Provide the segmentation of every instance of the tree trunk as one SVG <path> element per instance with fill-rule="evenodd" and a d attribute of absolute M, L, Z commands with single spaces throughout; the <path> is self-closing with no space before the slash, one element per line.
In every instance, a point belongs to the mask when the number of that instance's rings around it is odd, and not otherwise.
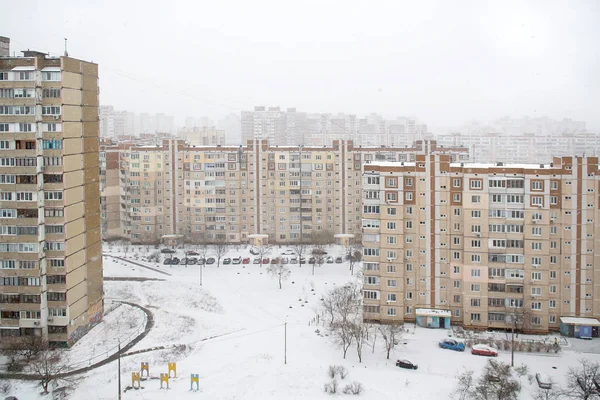
<path fill-rule="evenodd" d="M 282 284 L 281 275 L 279 278 L 279 288 L 282 289 Z"/>

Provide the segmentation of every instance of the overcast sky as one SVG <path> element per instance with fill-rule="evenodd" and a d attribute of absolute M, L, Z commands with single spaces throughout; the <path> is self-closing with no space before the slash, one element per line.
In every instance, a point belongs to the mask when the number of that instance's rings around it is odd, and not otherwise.
<path fill-rule="evenodd" d="M 258 105 L 292 107 L 311 112 L 381 113 L 387 116 L 414 115 L 433 127 L 458 125 L 469 119 L 492 120 L 506 115 L 564 117 L 587 121 L 589 129 L 600 130 L 600 1 L 388 1 L 328 1 L 324 0 L 222 1 L 92 1 L 82 0 L 36 1 L 1 0 L 0 35 L 11 37 L 12 52 L 28 48 L 59 54 L 67 36 L 70 56 L 96 62 L 100 65 L 101 103 L 133 111 L 162 112 L 176 116 L 181 124 L 186 115 L 218 117 Z"/>

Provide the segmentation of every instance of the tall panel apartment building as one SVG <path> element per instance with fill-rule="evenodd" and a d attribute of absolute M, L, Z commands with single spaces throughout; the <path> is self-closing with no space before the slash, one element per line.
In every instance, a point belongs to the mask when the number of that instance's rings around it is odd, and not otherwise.
<path fill-rule="evenodd" d="M 0 339 L 2 343 L 25 336 L 41 336 L 54 345 L 67 345 L 73 343 L 103 317 L 103 302 L 98 146 L 98 66 L 94 64 L 67 57 L 49 58 L 43 53 L 28 51 L 21 57 L 0 57 Z"/>
<path fill-rule="evenodd" d="M 419 155 L 413 163 L 370 163 L 363 168 L 364 319 L 383 321 L 415 321 L 416 308 L 431 308 L 452 311 L 452 323 L 472 328 L 508 328 L 512 319 L 518 317 L 529 331 L 558 330 L 561 316 L 600 317 L 600 281 L 595 275 L 600 272 L 600 211 L 598 157 L 556 157 L 551 165 L 468 164 L 451 162 L 446 155 Z"/>
<path fill-rule="evenodd" d="M 247 145 L 235 147 L 215 146 L 193 147 L 181 140 L 164 140 L 159 146 L 121 144 L 102 148 L 107 160 L 102 201 L 106 207 L 107 227 L 121 225 L 121 233 L 111 232 L 112 237 L 125 236 L 138 243 L 157 243 L 166 235 L 184 235 L 190 240 L 225 238 L 232 243 L 247 243 L 250 234 L 268 234 L 272 243 L 285 243 L 310 239 L 312 232 L 328 231 L 334 234 L 361 232 L 362 162 L 375 160 L 412 161 L 418 153 L 449 154 L 453 159 L 460 160 L 469 157 L 465 148 L 438 148 L 434 142 L 421 142 L 410 148 L 369 148 L 355 147 L 351 141 L 335 141 L 329 146 L 272 146 L 266 141 L 249 141 Z M 114 209 L 117 188 L 121 196 L 120 214 L 107 212 L 109 208 Z M 119 164 L 111 163 L 112 172 L 107 159 L 119 153 Z"/>

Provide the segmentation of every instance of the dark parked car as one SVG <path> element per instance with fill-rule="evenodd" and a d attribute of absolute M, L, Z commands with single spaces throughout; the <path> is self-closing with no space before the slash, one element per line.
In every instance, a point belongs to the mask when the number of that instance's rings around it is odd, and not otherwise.
<path fill-rule="evenodd" d="M 308 264 L 315 264 L 316 262 L 316 261 L 315 257 L 310 257 L 308 262 L 310 263 Z"/>
<path fill-rule="evenodd" d="M 188 255 L 197 256 L 200 254 L 194 251 L 188 251 L 186 254 Z"/>
<path fill-rule="evenodd" d="M 461 351 L 461 352 L 465 350 L 465 346 L 464 343 L 456 341 L 456 340 L 449 338 L 447 338 L 439 342 L 439 347 L 446 349 L 454 350 L 457 351 Z"/>
<path fill-rule="evenodd" d="M 297 257 L 293 257 L 290 259 L 290 263 L 293 264 L 298 264 L 298 260 Z"/>
<path fill-rule="evenodd" d="M 206 260 L 203 258 L 199 258 L 197 263 L 199 264 L 197 265 L 204 265 Z"/>
<path fill-rule="evenodd" d="M 183 260 L 186 261 L 187 265 L 196 265 L 198 261 L 197 258 L 193 257 L 188 258 Z"/>
<path fill-rule="evenodd" d="M 494 349 L 489 346 L 481 344 L 476 344 L 478 345 L 473 345 L 471 352 L 474 355 L 479 355 L 483 356 L 496 357 L 498 356 L 498 352 Z"/>
<path fill-rule="evenodd" d="M 327 254 L 327 252 L 323 250 L 316 249 L 312 251 L 312 254 L 315 255 L 323 255 Z"/>
<path fill-rule="evenodd" d="M 171 265 L 171 259 L 168 258 L 164 260 L 163 263 L 165 265 Z"/>
<path fill-rule="evenodd" d="M 180 263 L 180 259 L 176 257 L 173 257 L 171 260 L 171 265 L 179 265 Z"/>
<path fill-rule="evenodd" d="M 163 248 L 161 251 L 161 253 L 166 254 L 171 254 L 175 253 L 175 250 L 170 249 L 166 248 Z"/>
<path fill-rule="evenodd" d="M 270 263 L 270 259 L 268 258 L 263 258 L 262 260 L 262 264 L 268 264 Z"/>
<path fill-rule="evenodd" d="M 231 258 L 224 258 L 222 263 L 225 265 L 231 264 L 232 261 Z"/>
<path fill-rule="evenodd" d="M 401 368 L 410 369 L 416 370 L 418 367 L 419 366 L 415 364 L 408 360 L 404 359 L 400 359 L 396 361 L 396 366 Z"/>
<path fill-rule="evenodd" d="M 306 260 L 305 257 L 301 257 L 300 260 L 300 264 L 306 264 Z"/>
<path fill-rule="evenodd" d="M 342 257 L 336 257 L 335 262 L 336 263 L 342 263 L 343 261 Z"/>
<path fill-rule="evenodd" d="M 250 264 L 250 260 L 251 261 L 249 257 L 245 257 L 244 259 L 243 257 L 242 264 Z"/>
<path fill-rule="evenodd" d="M 209 257 L 206 261 L 205 263 L 208 265 L 214 264 L 216 261 L 216 259 L 212 257 Z"/>

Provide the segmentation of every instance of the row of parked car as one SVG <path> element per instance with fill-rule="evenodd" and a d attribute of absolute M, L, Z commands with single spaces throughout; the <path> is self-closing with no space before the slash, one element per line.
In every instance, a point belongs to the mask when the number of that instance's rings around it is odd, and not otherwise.
<path fill-rule="evenodd" d="M 476 355 L 494 357 L 498 357 L 498 351 L 489 346 L 481 344 L 478 344 L 473 346 L 471 350 L 471 354 Z M 464 343 L 451 338 L 446 338 L 439 342 L 439 346 L 440 348 L 452 350 L 462 352 L 465 350 L 465 345 Z M 400 359 L 396 361 L 396 366 L 401 368 L 417 370 L 418 369 L 418 365 L 406 359 Z"/>

